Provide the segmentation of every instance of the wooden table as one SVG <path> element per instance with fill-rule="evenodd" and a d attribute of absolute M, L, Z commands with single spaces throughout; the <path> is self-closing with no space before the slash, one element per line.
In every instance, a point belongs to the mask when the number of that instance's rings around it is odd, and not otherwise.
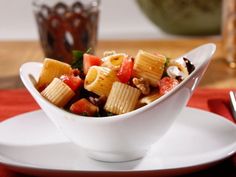
<path fill-rule="evenodd" d="M 154 41 L 99 41 L 98 44 L 97 51 L 97 55 L 101 56 L 105 50 L 114 50 L 127 53 L 131 55 L 135 56 L 139 49 L 143 49 L 151 52 L 155 52 L 157 51 L 166 55 L 173 58 L 178 56 L 184 53 L 193 48 L 205 43 L 214 42 L 217 46 L 217 50 L 206 73 L 203 78 L 200 84 L 200 87 L 209 88 L 227 88 L 232 87 L 236 88 L 236 69 L 232 69 L 228 67 L 224 59 L 221 42 L 220 38 L 195 38 L 193 39 L 164 40 Z M 22 87 L 21 81 L 19 79 L 18 74 L 20 65 L 28 61 L 44 61 L 43 53 L 39 44 L 37 41 L 2 41 L 0 44 L 0 69 L 1 73 L 0 78 L 0 88 L 13 88 Z"/>

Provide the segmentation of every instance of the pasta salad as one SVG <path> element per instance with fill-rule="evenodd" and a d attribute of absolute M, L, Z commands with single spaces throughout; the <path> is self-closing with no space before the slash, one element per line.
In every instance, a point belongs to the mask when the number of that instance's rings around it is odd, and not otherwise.
<path fill-rule="evenodd" d="M 42 69 L 36 87 L 43 97 L 53 104 L 68 111 L 79 115 L 93 117 L 102 117 L 123 114 L 132 111 L 148 104 L 159 98 L 173 89 L 191 73 L 195 68 L 193 64 L 186 58 L 170 59 L 163 55 L 158 53 L 153 54 L 140 49 L 135 58 L 125 53 L 118 53 L 114 51 L 107 51 L 100 57 L 86 53 L 82 54 L 81 52 L 75 51 L 74 55 L 77 59 L 72 65 L 59 61 L 47 58 L 44 60 Z"/>

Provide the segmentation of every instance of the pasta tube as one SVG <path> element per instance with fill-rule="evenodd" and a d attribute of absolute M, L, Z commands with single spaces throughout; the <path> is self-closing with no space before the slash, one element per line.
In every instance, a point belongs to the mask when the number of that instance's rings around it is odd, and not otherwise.
<path fill-rule="evenodd" d="M 110 56 L 111 55 L 116 54 L 116 51 L 112 50 L 108 51 L 104 51 L 103 56 L 104 57 Z"/>
<path fill-rule="evenodd" d="M 144 97 L 139 100 L 139 104 L 143 105 L 141 104 L 143 104 L 147 105 L 145 104 L 149 104 L 157 99 L 161 97 L 161 94 L 157 92 L 158 93 L 154 93 Z"/>
<path fill-rule="evenodd" d="M 107 97 L 109 95 L 113 82 L 115 82 L 117 79 L 116 73 L 112 70 L 106 67 L 98 66 L 91 66 L 86 76 L 84 83 L 84 88 L 88 90 L 89 91 L 93 92 L 100 96 L 104 95 L 105 96 Z"/>
<path fill-rule="evenodd" d="M 120 67 L 122 63 L 124 58 L 128 56 L 127 55 L 123 53 L 116 53 L 105 57 L 101 60 L 103 60 L 103 62 L 102 66 L 107 67 L 114 70 L 118 70 Z"/>
<path fill-rule="evenodd" d="M 139 95 L 140 97 L 141 92 L 139 89 L 132 87 L 126 84 L 124 84 L 120 82 L 114 82 L 112 86 L 112 88 L 107 100 L 104 108 L 105 110 L 114 114 L 121 114 L 129 112 L 135 109 L 135 107 L 138 101 Z"/>
<path fill-rule="evenodd" d="M 68 102 L 75 94 L 71 88 L 64 83 L 64 82 L 57 78 L 54 78 L 52 82 L 41 92 L 41 95 L 45 97 L 48 100 L 55 105 L 59 107 L 61 107 L 65 106 Z"/>
<path fill-rule="evenodd" d="M 64 74 L 68 74 L 70 73 L 72 69 L 70 65 L 59 61 L 47 58 L 46 58 L 43 63 L 43 67 L 41 71 L 37 85 L 37 88 L 40 90 L 44 89 L 55 77 L 59 77 Z"/>
<path fill-rule="evenodd" d="M 157 55 L 151 54 L 140 49 L 135 59 L 134 66 L 134 76 L 140 78 L 142 77 L 143 78 L 149 81 L 150 85 L 156 87 L 158 82 L 161 78 L 163 74 L 164 68 L 166 61 L 166 57 L 162 55 Z"/>

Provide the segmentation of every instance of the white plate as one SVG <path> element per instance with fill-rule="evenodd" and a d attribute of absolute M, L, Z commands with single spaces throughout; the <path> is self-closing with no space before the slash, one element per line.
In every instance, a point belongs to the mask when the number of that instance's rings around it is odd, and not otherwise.
<path fill-rule="evenodd" d="M 96 161 L 88 158 L 82 150 L 68 141 L 54 126 L 45 115 L 42 111 L 37 111 L 20 115 L 1 123 L 0 126 L 0 162 L 4 165 L 15 170 L 30 174 L 45 175 L 45 174 L 54 176 L 55 174 L 63 176 L 68 175 L 72 176 L 77 175 L 90 175 L 115 173 L 120 174 L 143 174 L 143 173 L 156 175 L 159 174 L 164 175 L 182 174 L 205 168 L 231 155 L 236 152 L 236 125 L 218 115 L 200 110 L 189 108 L 185 108 L 167 134 L 151 148 L 146 157 L 140 160 L 122 163 L 108 163 Z"/>

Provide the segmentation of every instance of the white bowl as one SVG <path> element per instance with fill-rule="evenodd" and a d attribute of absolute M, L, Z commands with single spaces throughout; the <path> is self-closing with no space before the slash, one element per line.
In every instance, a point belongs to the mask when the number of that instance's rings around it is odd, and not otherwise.
<path fill-rule="evenodd" d="M 56 126 L 60 130 L 74 143 L 83 148 L 87 153 L 89 157 L 102 161 L 117 162 L 133 160 L 143 157 L 152 144 L 156 143 L 167 131 L 171 126 L 179 113 L 186 105 L 191 95 L 198 84 L 208 65 L 211 57 L 216 50 L 216 46 L 213 44 L 205 44 L 181 56 L 189 59 L 196 67 L 194 71 L 172 91 L 163 96 L 159 99 L 146 106 L 125 114 L 110 117 L 96 118 L 90 118 L 77 115 L 68 112 L 55 106 L 42 97 L 35 87 L 35 80 L 37 80 L 42 67 L 42 63 L 32 62 L 23 64 L 20 69 L 20 76 L 25 86 L 46 114 Z"/>

